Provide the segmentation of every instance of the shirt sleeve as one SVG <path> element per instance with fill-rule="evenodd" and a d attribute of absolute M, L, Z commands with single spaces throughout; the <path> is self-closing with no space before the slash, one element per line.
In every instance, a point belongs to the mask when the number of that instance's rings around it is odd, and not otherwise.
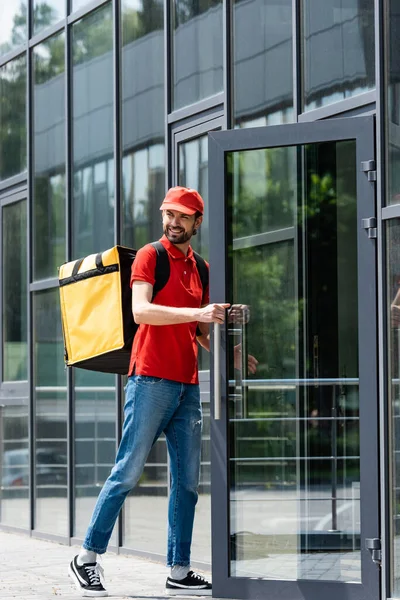
<path fill-rule="evenodd" d="M 155 282 L 156 256 L 156 249 L 151 245 L 147 245 L 138 250 L 138 251 L 132 265 L 131 272 L 130 286 L 132 287 L 134 281 L 144 281 L 154 286 Z"/>

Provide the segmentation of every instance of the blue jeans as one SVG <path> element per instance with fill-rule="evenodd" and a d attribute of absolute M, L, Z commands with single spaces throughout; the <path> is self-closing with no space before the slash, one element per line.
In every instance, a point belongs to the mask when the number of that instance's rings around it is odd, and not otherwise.
<path fill-rule="evenodd" d="M 192 384 L 184 384 L 164 379 L 138 375 L 129 378 L 126 388 L 125 417 L 121 442 L 118 451 L 115 464 L 99 495 L 83 545 L 84 548 L 101 554 L 105 552 L 120 510 L 127 495 L 137 483 L 142 473 L 150 450 L 162 432 L 166 435 L 167 445 L 170 458 L 171 484 L 168 513 L 168 542 L 167 565 L 189 565 L 195 507 L 198 497 L 197 491 L 199 479 L 202 420 L 199 386 Z"/>

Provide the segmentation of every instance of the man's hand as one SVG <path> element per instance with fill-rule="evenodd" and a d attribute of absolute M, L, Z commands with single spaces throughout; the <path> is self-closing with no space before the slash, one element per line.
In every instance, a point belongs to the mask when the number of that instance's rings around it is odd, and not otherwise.
<path fill-rule="evenodd" d="M 229 303 L 219 304 L 213 303 L 215 304 L 210 304 L 200 309 L 198 321 L 202 323 L 217 323 L 222 324 L 225 319 L 225 311 L 230 305 Z"/>
<path fill-rule="evenodd" d="M 242 351 L 241 344 L 237 344 L 239 345 L 234 346 L 234 368 L 238 370 L 242 370 Z M 248 370 L 251 374 L 255 374 L 257 369 L 258 362 L 256 358 L 252 355 L 248 355 Z"/>

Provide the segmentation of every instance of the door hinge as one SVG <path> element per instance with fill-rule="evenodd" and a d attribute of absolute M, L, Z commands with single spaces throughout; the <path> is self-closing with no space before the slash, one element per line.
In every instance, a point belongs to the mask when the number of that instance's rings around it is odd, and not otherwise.
<path fill-rule="evenodd" d="M 363 228 L 367 231 L 368 237 L 368 238 L 372 239 L 376 239 L 377 237 L 377 222 L 375 217 L 369 217 L 371 218 L 366 218 L 362 219 L 362 224 Z"/>
<path fill-rule="evenodd" d="M 379 538 L 367 538 L 365 541 L 366 550 L 367 548 L 370 552 L 373 562 L 378 565 L 381 565 L 382 560 L 381 541 Z"/>
<path fill-rule="evenodd" d="M 373 182 L 375 182 L 377 178 L 376 165 L 375 160 L 371 160 L 367 161 L 362 161 L 361 164 L 361 170 L 365 173 L 367 174 L 368 181 Z"/>

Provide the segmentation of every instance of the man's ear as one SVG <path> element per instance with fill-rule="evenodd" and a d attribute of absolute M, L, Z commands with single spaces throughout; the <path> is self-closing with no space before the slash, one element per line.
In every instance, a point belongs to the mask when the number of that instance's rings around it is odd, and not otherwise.
<path fill-rule="evenodd" d="M 195 221 L 194 227 L 197 229 L 199 228 L 203 220 L 203 216 L 202 215 L 198 217 Z"/>

